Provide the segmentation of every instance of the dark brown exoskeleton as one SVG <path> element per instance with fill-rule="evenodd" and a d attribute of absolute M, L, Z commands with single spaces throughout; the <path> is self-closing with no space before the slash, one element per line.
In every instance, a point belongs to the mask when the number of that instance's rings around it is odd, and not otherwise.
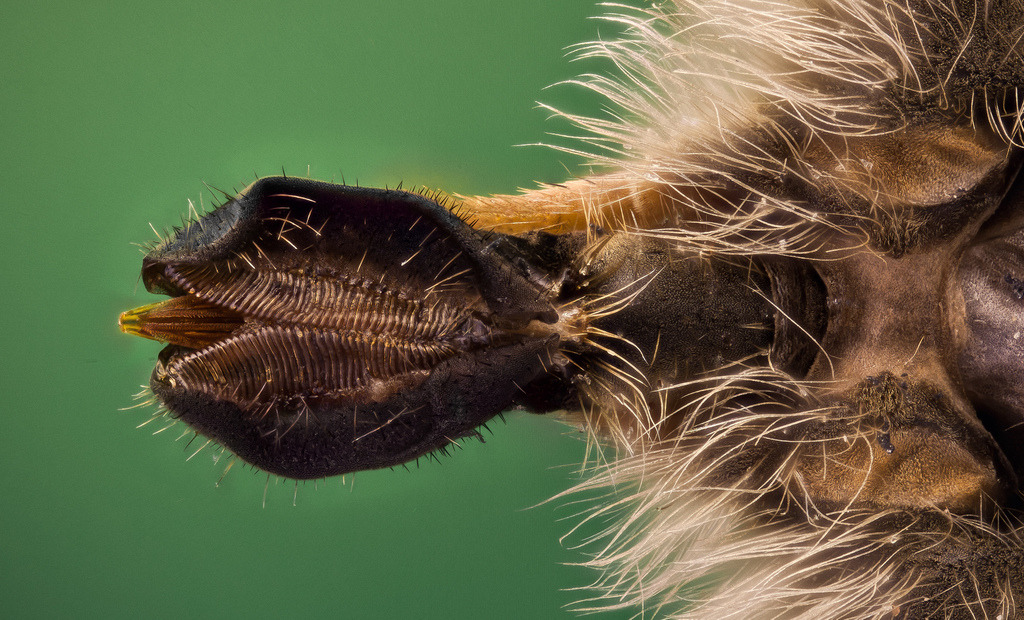
<path fill-rule="evenodd" d="M 264 178 L 156 247 L 143 261 L 143 282 L 171 299 L 122 314 L 124 330 L 167 342 L 151 378 L 151 389 L 170 413 L 248 462 L 284 477 L 315 478 L 400 464 L 449 445 L 510 407 L 562 414 L 616 448 L 617 457 L 583 486 L 613 484 L 631 497 L 594 511 L 599 516 L 622 512 L 622 526 L 592 563 L 606 572 L 598 585 L 608 607 L 642 604 L 664 616 L 731 618 L 1016 618 L 1024 601 L 1021 484 L 1024 471 L 1024 182 L 1021 165 L 1024 5 L 1018 0 L 680 1 L 610 16 L 625 27 L 623 38 L 584 49 L 614 59 L 623 77 L 585 79 L 623 111 L 613 120 L 568 117 L 590 131 L 613 171 L 515 196 L 464 198 L 450 211 L 437 196 L 282 178 Z"/>

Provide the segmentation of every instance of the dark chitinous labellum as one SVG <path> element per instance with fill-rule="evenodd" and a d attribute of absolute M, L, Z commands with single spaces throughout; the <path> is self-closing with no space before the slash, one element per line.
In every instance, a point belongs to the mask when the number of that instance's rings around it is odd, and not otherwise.
<path fill-rule="evenodd" d="M 475 428 L 514 403 L 556 353 L 559 337 L 549 326 L 556 313 L 516 248 L 497 237 L 476 232 L 434 200 L 413 193 L 349 187 L 296 179 L 272 178 L 258 181 L 233 200 L 184 228 L 145 257 L 142 277 L 148 290 L 172 296 L 170 300 L 124 313 L 121 320 L 124 331 L 168 342 L 152 375 L 151 389 L 172 414 L 260 468 L 294 478 L 319 477 L 403 463 L 474 432 Z"/>

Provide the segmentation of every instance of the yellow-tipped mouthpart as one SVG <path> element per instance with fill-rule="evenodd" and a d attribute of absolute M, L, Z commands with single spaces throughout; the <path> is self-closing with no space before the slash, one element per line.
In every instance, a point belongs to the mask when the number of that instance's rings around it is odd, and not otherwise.
<path fill-rule="evenodd" d="M 232 310 L 209 303 L 190 295 L 184 295 L 133 309 L 122 313 L 119 318 L 119 326 L 123 332 L 146 338 L 192 348 L 202 348 L 226 337 L 236 330 L 244 321 L 243 315 Z"/>

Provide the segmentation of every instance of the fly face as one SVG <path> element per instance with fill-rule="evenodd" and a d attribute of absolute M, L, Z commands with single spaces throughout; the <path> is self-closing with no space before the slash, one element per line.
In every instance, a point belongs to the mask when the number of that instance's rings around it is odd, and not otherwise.
<path fill-rule="evenodd" d="M 631 497 L 594 510 L 601 519 L 626 507 L 622 524 L 592 563 L 606 573 L 599 585 L 609 602 L 708 617 L 1016 617 L 1024 592 L 1024 526 L 1020 515 L 1024 453 L 1024 156 L 1021 152 L 1024 8 L 1017 1 L 803 2 L 678 1 L 612 17 L 626 28 L 622 41 L 594 45 L 625 72 L 620 82 L 595 77 L 590 85 L 626 111 L 614 120 L 571 117 L 615 153 L 614 171 L 513 196 L 463 198 L 456 215 L 428 196 L 280 178 L 263 179 L 154 250 L 144 259 L 143 282 L 172 299 L 122 314 L 124 330 L 167 342 L 150 384 L 170 413 L 259 468 L 306 479 L 399 464 L 449 444 L 509 407 L 564 414 L 618 449 L 616 461 L 583 486 L 613 486 Z"/>

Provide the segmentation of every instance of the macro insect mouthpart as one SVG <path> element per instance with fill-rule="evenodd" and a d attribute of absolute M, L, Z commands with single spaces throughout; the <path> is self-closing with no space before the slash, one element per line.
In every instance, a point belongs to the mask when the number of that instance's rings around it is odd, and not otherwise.
<path fill-rule="evenodd" d="M 1024 3 L 1020 0 L 670 0 L 642 8 L 608 5 L 620 35 L 582 47 L 582 54 L 608 58 L 619 74 L 578 80 L 613 104 L 607 117 L 562 116 L 582 128 L 597 174 L 508 196 L 462 197 L 452 211 L 436 196 L 281 178 L 264 178 L 152 249 L 142 263 L 145 286 L 171 299 L 122 314 L 122 330 L 166 342 L 152 375 L 150 389 L 170 414 L 260 469 L 300 479 L 401 464 L 449 445 L 508 408 L 558 413 L 614 452 L 580 488 L 609 489 L 622 496 L 590 509 L 605 535 L 591 565 L 602 571 L 595 606 L 628 607 L 683 618 L 843 619 L 1019 617 L 1024 590 L 1024 180 Z"/>
<path fill-rule="evenodd" d="M 260 468 L 294 478 L 312 478 L 404 463 L 474 432 L 476 427 L 511 406 L 540 374 L 557 349 L 558 335 L 549 327 L 557 314 L 516 249 L 497 235 L 480 235 L 432 199 L 408 192 L 366 189 L 284 178 L 261 180 L 209 215 L 191 223 L 145 257 L 142 280 L 149 291 L 170 295 L 169 300 L 128 311 L 119 319 L 123 331 L 167 342 L 152 376 L 151 389 L 174 415 Z"/>

